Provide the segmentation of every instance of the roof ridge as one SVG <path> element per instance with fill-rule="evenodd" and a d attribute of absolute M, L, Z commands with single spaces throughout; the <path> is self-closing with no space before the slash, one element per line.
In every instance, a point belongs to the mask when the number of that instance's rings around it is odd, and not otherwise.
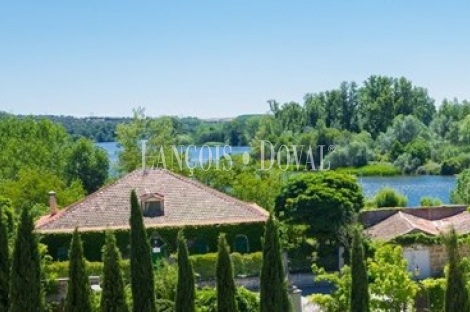
<path fill-rule="evenodd" d="M 261 206 L 257 205 L 259 208 L 253 206 L 246 202 L 217 190 L 206 185 L 196 180 L 190 178 L 165 169 L 152 169 L 157 170 L 165 172 L 178 179 L 184 182 L 189 183 L 214 195 L 220 198 L 225 200 L 230 201 L 241 204 L 246 207 L 253 212 L 262 214 L 266 216 L 270 214 Z M 261 213 L 265 210 L 265 214 Z"/>
<path fill-rule="evenodd" d="M 435 225 L 433 221 L 420 217 L 408 213 L 402 212 L 400 210 L 401 217 L 407 221 L 414 229 L 418 229 L 422 231 L 427 232 L 428 234 L 432 234 L 434 233 L 430 233 L 424 228 L 415 223 L 413 219 L 418 219 L 422 221 L 427 223 L 434 228 L 434 230 L 438 231 L 439 233 L 439 228 Z"/>

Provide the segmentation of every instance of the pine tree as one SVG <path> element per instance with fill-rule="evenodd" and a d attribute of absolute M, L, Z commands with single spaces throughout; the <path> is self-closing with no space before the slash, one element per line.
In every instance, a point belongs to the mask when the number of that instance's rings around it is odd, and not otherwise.
<path fill-rule="evenodd" d="M 185 239 L 182 230 L 178 234 L 178 278 L 176 294 L 175 305 L 175 312 L 195 312 L 195 285 L 194 272 L 189 257 Z"/>
<path fill-rule="evenodd" d="M 8 299 L 9 289 L 9 282 L 10 266 L 9 253 L 8 234 L 6 222 L 4 220 L 4 216 L 3 207 L 0 202 L 0 311 L 8 311 L 8 307 L 9 303 Z"/>
<path fill-rule="evenodd" d="M 155 297 L 155 291 L 153 267 L 152 264 L 150 250 L 150 245 L 143 221 L 142 211 L 135 191 L 131 191 L 131 215 L 130 219 L 131 251 L 131 282 L 133 302 L 133 312 L 156 312 Z"/>
<path fill-rule="evenodd" d="M 226 240 L 225 234 L 220 234 L 219 238 L 218 247 L 218 255 L 216 269 L 217 293 L 217 310 L 220 312 L 237 312 L 236 293 L 236 288 L 234 278 L 233 270 L 233 266 L 229 251 L 229 247 Z"/>
<path fill-rule="evenodd" d="M 86 274 L 85 260 L 83 256 L 83 248 L 81 239 L 77 227 L 73 234 L 70 248 L 69 259 L 69 278 L 66 298 L 65 309 L 66 312 L 92 312 L 91 301 L 91 289 L 88 275 Z"/>
<path fill-rule="evenodd" d="M 355 227 L 353 230 L 353 235 L 351 257 L 351 273 L 352 285 L 351 285 L 349 310 L 352 312 L 367 312 L 370 310 L 369 305 L 369 293 L 367 269 L 364 252 L 363 243 L 362 231 L 360 227 Z"/>
<path fill-rule="evenodd" d="M 448 269 L 446 281 L 445 302 L 445 312 L 465 311 L 469 311 L 470 306 L 468 293 L 466 287 L 467 282 L 465 276 L 466 276 L 460 256 L 458 242 L 458 237 L 454 229 L 452 228 L 449 233 L 445 234 L 443 237 L 446 247 L 448 258 Z"/>
<path fill-rule="evenodd" d="M 271 215 L 266 223 L 263 250 L 263 261 L 260 279 L 260 304 L 261 312 L 287 312 L 292 311 L 292 306 L 289 299 L 283 265 L 279 238 L 278 227 Z"/>
<path fill-rule="evenodd" d="M 37 238 L 33 231 L 34 229 L 34 223 L 31 215 L 28 209 L 23 209 L 21 214 L 20 221 L 17 231 L 15 245 L 12 260 L 10 292 L 10 303 L 9 312 L 42 311 L 44 305 L 41 287 L 41 275 L 40 256 L 38 246 Z"/>
<path fill-rule="evenodd" d="M 128 308 L 125 295 L 123 278 L 120 266 L 120 259 L 121 261 L 120 253 L 116 245 L 116 240 L 114 234 L 110 232 L 107 232 L 105 246 L 103 256 L 103 260 L 104 264 L 103 269 L 102 291 L 101 295 L 100 308 L 102 312 L 127 312 Z"/>

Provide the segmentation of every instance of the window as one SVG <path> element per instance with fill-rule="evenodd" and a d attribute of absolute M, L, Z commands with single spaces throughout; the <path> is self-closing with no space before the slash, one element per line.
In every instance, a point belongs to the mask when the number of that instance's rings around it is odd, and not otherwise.
<path fill-rule="evenodd" d="M 144 212 L 144 216 L 147 217 L 154 217 L 158 216 L 163 215 L 163 211 L 162 202 L 158 201 L 147 201 L 146 203 L 145 201 Z"/>
<path fill-rule="evenodd" d="M 249 243 L 248 239 L 246 235 L 244 235 L 240 234 L 236 236 L 234 246 L 234 251 L 240 253 L 248 253 L 249 251 Z"/>
<path fill-rule="evenodd" d="M 141 196 L 141 204 L 143 211 L 144 218 L 145 217 L 155 217 L 164 215 L 164 199 L 163 195 L 156 193 L 148 193 Z"/>

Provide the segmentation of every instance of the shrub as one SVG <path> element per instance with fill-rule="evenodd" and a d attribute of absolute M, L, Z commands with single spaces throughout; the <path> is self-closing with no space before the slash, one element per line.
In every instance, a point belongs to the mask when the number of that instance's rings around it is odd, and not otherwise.
<path fill-rule="evenodd" d="M 259 296 L 255 293 L 248 290 L 243 287 L 238 287 L 236 294 L 236 299 L 239 312 L 258 312 L 260 309 Z M 217 294 L 215 289 L 209 288 L 205 288 L 196 292 L 196 305 L 199 312 L 217 312 Z"/>
<path fill-rule="evenodd" d="M 376 163 L 374 164 L 370 164 L 359 168 L 347 167 L 335 169 L 336 172 L 355 175 L 360 176 L 389 176 L 400 175 L 401 171 L 392 164 L 390 163 Z"/>
<path fill-rule="evenodd" d="M 442 201 L 438 198 L 424 197 L 422 197 L 420 201 L 420 205 L 424 207 L 433 207 L 440 206 L 442 205 Z"/>
<path fill-rule="evenodd" d="M 372 201 L 373 201 L 374 206 L 378 208 L 385 207 L 405 207 L 407 204 L 407 200 L 406 196 L 403 195 L 391 188 L 385 187 L 380 190 L 374 197 Z"/>
<path fill-rule="evenodd" d="M 430 307 L 430 312 L 439 312 L 443 311 L 444 307 L 445 285 L 446 282 L 444 278 L 434 279 L 430 278 L 422 281 L 421 284 L 421 291 L 424 291 L 425 296 L 429 299 Z"/>
<path fill-rule="evenodd" d="M 441 165 L 434 162 L 428 162 L 428 163 L 424 165 L 417 168 L 416 172 L 417 174 L 428 175 L 440 175 L 442 170 L 442 169 Z"/>
<path fill-rule="evenodd" d="M 234 265 L 234 271 L 236 275 L 258 276 L 261 270 L 262 258 L 262 252 L 256 252 L 254 253 L 246 254 L 232 253 L 231 255 Z M 209 254 L 195 255 L 191 255 L 190 259 L 192 262 L 194 271 L 198 274 L 200 279 L 205 280 L 215 279 L 215 266 L 217 258 L 217 253 L 207 253 Z M 67 277 L 69 262 L 67 261 L 63 261 L 61 262 L 54 262 L 48 263 L 45 267 L 45 276 Z M 86 262 L 86 271 L 89 276 L 101 276 L 103 269 L 103 262 Z M 123 275 L 125 281 L 130 282 L 130 265 L 129 260 L 121 260 L 120 264 Z M 169 270 L 167 271 L 175 270 L 171 265 L 163 264 L 163 270 Z"/>

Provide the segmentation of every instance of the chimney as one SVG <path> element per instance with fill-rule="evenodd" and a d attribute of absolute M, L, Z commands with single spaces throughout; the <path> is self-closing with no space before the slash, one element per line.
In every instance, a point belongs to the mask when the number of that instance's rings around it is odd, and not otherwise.
<path fill-rule="evenodd" d="M 54 191 L 50 191 L 49 194 L 49 198 L 50 214 L 51 216 L 55 215 L 58 211 L 57 203 L 56 198 L 56 194 Z"/>

